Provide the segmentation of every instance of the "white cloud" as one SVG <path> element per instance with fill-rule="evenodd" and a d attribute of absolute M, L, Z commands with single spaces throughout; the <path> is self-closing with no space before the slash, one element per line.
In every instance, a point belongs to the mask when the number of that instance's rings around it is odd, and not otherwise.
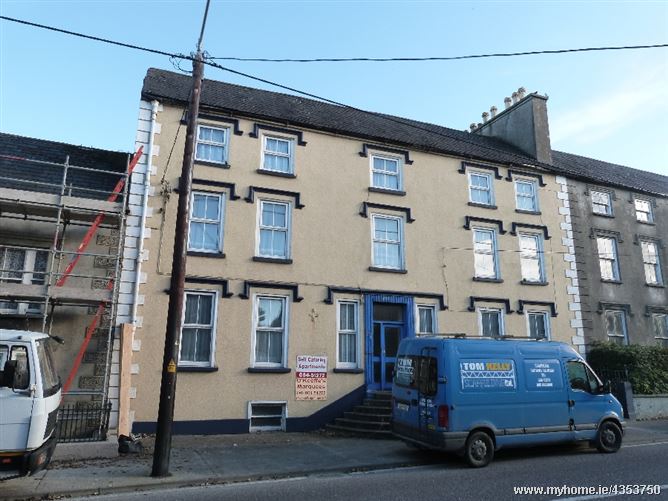
<path fill-rule="evenodd" d="M 668 88 L 666 84 L 665 69 L 655 68 L 649 71 L 636 73 L 633 77 L 591 100 L 583 104 L 573 102 L 569 102 L 570 111 L 559 114 L 552 121 L 550 128 L 551 142 L 556 149 L 564 148 L 556 143 L 566 143 L 589 144 L 597 142 L 612 135 L 623 128 L 643 122 L 639 127 L 650 127 L 659 120 L 663 120 L 663 115 L 668 109 Z"/>

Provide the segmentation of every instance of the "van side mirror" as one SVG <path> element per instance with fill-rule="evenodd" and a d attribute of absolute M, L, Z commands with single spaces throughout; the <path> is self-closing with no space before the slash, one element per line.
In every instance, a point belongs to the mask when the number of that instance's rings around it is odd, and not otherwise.
<path fill-rule="evenodd" d="M 610 380 L 606 380 L 603 384 L 600 390 L 602 394 L 607 394 L 611 393 L 611 382 Z"/>

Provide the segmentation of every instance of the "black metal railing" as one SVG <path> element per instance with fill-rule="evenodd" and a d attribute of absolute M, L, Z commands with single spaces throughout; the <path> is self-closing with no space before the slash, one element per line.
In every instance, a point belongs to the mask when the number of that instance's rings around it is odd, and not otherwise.
<path fill-rule="evenodd" d="M 106 441 L 110 416 L 112 406 L 111 402 L 102 403 L 78 402 L 59 408 L 58 417 L 56 428 L 56 436 L 58 442 L 87 442 Z"/>
<path fill-rule="evenodd" d="M 621 369 L 616 369 L 600 368 L 596 370 L 596 372 L 600 379 L 604 382 L 608 380 L 612 383 L 625 382 L 629 382 L 629 373 L 628 368 L 625 367 Z"/>

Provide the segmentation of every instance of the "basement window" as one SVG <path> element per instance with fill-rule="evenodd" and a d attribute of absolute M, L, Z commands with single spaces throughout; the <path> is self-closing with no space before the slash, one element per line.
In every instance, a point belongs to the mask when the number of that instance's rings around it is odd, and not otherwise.
<path fill-rule="evenodd" d="M 287 411 L 287 407 L 285 402 L 249 402 L 250 426 L 250 432 L 273 431 L 285 431 L 285 427 Z"/>

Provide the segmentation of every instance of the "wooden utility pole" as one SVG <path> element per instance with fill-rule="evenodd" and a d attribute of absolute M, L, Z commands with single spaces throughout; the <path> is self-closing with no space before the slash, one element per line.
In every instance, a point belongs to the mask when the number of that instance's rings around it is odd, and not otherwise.
<path fill-rule="evenodd" d="M 175 232 L 169 302 L 162 371 L 157 428 L 152 471 L 151 476 L 160 477 L 169 475 L 169 463 L 171 448 L 172 431 L 179 350 L 179 342 L 184 304 L 184 292 L 186 269 L 186 258 L 188 235 L 188 220 L 193 164 L 196 143 L 197 123 L 203 74 L 203 59 L 201 49 L 198 43 L 198 50 L 193 61 L 193 85 L 189 104 L 186 140 L 181 175 L 179 183 L 179 196 Z"/>

